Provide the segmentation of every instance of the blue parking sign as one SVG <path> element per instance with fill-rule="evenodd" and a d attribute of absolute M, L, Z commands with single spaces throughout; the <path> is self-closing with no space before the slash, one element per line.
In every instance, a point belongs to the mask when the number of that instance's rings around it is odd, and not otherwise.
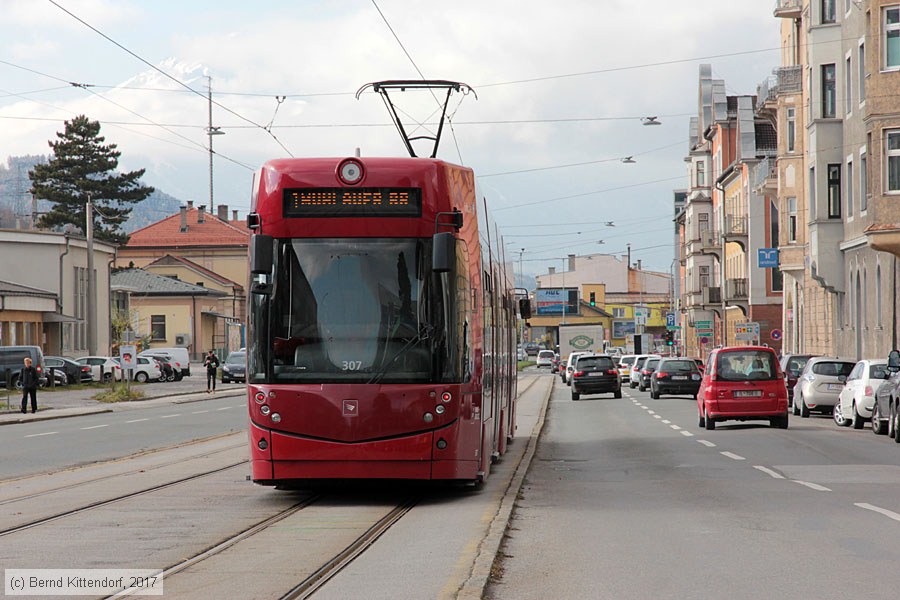
<path fill-rule="evenodd" d="M 666 326 L 672 328 L 674 328 L 676 324 L 675 321 L 675 313 L 673 312 L 667 312 L 666 315 Z"/>

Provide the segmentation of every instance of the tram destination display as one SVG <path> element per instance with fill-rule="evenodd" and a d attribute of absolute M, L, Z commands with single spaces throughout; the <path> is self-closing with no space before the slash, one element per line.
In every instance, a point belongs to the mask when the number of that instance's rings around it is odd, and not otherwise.
<path fill-rule="evenodd" d="M 303 188 L 284 190 L 284 216 L 294 218 L 381 217 L 420 217 L 422 212 L 421 190 L 417 188 Z"/>

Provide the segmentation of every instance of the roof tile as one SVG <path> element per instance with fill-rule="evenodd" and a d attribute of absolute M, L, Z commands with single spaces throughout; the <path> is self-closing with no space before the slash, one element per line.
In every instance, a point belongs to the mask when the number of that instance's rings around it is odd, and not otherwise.
<path fill-rule="evenodd" d="M 219 247 L 248 246 L 251 233 L 249 229 L 224 221 L 204 210 L 204 220 L 201 224 L 198 219 L 200 211 L 195 208 L 186 208 L 187 231 L 181 231 L 181 212 L 177 213 L 133 232 L 126 247 L 131 248 L 152 248 L 165 247 L 169 248 L 190 247 Z"/>

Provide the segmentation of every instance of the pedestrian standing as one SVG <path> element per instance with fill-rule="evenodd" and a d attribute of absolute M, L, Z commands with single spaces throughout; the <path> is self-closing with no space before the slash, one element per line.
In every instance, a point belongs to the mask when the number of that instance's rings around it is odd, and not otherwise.
<path fill-rule="evenodd" d="M 36 396 L 39 379 L 39 374 L 37 370 L 34 366 L 31 358 L 24 358 L 24 366 L 20 373 L 19 380 L 22 384 L 23 394 L 21 409 L 22 414 L 27 413 L 27 400 L 30 395 L 31 403 L 32 413 L 36 413 L 37 409 L 37 401 Z"/>
<path fill-rule="evenodd" d="M 213 350 L 209 350 L 204 362 L 207 372 L 207 393 L 214 393 L 216 385 L 217 371 L 220 363 L 218 357 L 214 354 Z"/>

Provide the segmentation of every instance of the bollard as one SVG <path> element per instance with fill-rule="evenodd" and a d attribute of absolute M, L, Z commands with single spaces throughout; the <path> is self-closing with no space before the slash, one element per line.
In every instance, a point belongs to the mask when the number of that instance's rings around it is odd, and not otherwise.
<path fill-rule="evenodd" d="M 49 383 L 49 387 L 54 388 L 55 388 L 55 367 L 49 367 L 48 372 L 49 370 L 49 376 L 50 380 Z"/>
<path fill-rule="evenodd" d="M 105 381 L 104 376 L 104 365 L 100 363 L 99 368 L 99 380 L 102 384 Z"/>
<path fill-rule="evenodd" d="M 7 395 L 7 411 L 10 411 L 10 393 L 12 385 L 12 372 L 9 368 L 5 368 L 5 384 Z"/>

